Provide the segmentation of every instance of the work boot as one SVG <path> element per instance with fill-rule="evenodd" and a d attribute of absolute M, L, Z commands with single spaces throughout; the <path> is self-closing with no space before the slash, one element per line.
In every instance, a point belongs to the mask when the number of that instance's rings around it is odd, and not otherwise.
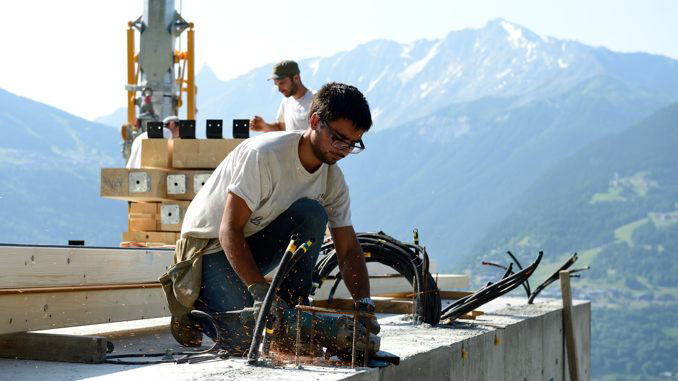
<path fill-rule="evenodd" d="M 171 317 L 170 330 L 175 340 L 183 346 L 188 347 L 199 347 L 202 342 L 202 333 L 196 324 L 191 323 L 187 315 L 178 318 L 174 316 Z"/>

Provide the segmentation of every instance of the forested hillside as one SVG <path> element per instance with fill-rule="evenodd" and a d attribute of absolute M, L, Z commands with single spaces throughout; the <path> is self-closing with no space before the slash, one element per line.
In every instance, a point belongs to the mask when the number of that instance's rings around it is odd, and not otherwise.
<path fill-rule="evenodd" d="M 559 165 L 534 184 L 517 203 L 518 209 L 496 227 L 464 262 L 474 275 L 481 274 L 477 281 L 483 281 L 497 274 L 479 265 L 482 259 L 507 262 L 503 251 L 510 250 L 526 263 L 540 250 L 545 250 L 545 262 L 540 272 L 531 278 L 534 285 L 539 282 L 569 255 L 577 251 L 581 258 L 575 267 L 590 265 L 591 269 L 573 282 L 577 296 L 593 301 L 593 322 L 592 359 L 594 376 L 631 373 L 641 378 L 658 377 L 664 372 L 678 372 L 678 322 L 675 318 L 678 307 L 678 165 L 676 159 L 678 140 L 678 103 L 658 112 L 631 128 L 591 144 Z M 557 294 L 557 285 L 548 290 Z"/>

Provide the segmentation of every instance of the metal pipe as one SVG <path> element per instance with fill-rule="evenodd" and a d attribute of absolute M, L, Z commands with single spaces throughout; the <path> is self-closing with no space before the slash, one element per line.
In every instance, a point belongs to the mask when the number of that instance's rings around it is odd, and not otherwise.
<path fill-rule="evenodd" d="M 357 335 L 358 316 L 357 312 L 358 312 L 357 306 L 358 308 L 358 304 L 357 301 L 354 305 L 354 310 L 357 314 L 354 314 L 353 325 L 352 347 L 351 363 L 351 367 L 354 368 L 356 367 L 356 357 Z"/>
<path fill-rule="evenodd" d="M 298 367 L 301 364 L 299 358 L 300 354 L 301 336 L 301 309 L 297 308 L 297 312 L 296 333 L 295 356 L 295 363 Z M 298 306 L 303 305 L 303 297 L 299 296 L 298 302 Z"/>
<path fill-rule="evenodd" d="M 134 30 L 132 27 L 133 23 L 128 21 L 127 38 L 127 81 L 128 85 L 133 86 L 137 84 L 135 71 L 134 36 Z M 132 90 L 127 90 L 127 116 L 129 125 L 134 125 L 136 120 L 136 116 L 135 99 L 136 91 Z"/>
<path fill-rule="evenodd" d="M 368 360 L 369 347 L 370 337 L 370 323 L 369 319 L 366 319 L 366 325 L 365 323 L 366 329 L 365 348 L 363 362 L 363 366 L 367 368 Z"/>
<path fill-rule="evenodd" d="M 316 321 L 316 313 L 314 312 L 312 312 L 311 317 L 311 324 L 310 339 L 310 343 L 312 347 L 314 342 L 314 337 Z"/>
<path fill-rule="evenodd" d="M 195 120 L 196 108 L 196 90 L 194 72 L 195 72 L 194 51 L 194 36 L 193 23 L 190 23 L 187 33 L 187 119 L 191 120 Z"/>

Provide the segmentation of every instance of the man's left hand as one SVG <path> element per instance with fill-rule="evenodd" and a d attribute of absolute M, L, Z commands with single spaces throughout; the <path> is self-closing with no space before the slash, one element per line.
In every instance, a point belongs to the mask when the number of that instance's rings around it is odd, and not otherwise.
<path fill-rule="evenodd" d="M 375 315 L 375 307 L 372 300 L 369 298 L 365 298 L 357 301 L 357 310 L 360 312 L 364 312 L 369 313 Z M 379 333 L 381 328 L 376 318 L 360 318 L 358 319 L 364 326 L 369 323 L 369 331 L 375 335 Z"/>

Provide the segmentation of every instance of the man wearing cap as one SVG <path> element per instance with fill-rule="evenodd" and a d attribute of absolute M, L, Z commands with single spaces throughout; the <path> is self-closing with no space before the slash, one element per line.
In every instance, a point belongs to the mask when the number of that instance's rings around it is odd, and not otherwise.
<path fill-rule="evenodd" d="M 273 80 L 279 91 L 284 97 L 278 109 L 276 122 L 270 123 L 266 123 L 261 116 L 255 116 L 250 121 L 250 128 L 254 131 L 266 132 L 273 131 L 303 131 L 307 129 L 309 125 L 309 110 L 313 94 L 313 92 L 305 87 L 301 81 L 300 76 L 300 71 L 298 65 L 295 61 L 285 60 L 278 63 L 273 66 L 272 75 L 268 80 Z"/>
<path fill-rule="evenodd" d="M 141 156 L 142 140 L 148 138 L 148 132 L 144 132 L 136 137 L 133 142 L 131 148 L 131 152 L 127 163 L 126 168 L 141 168 Z M 164 128 L 163 129 L 163 138 L 168 139 L 175 139 L 179 137 L 179 118 L 176 116 L 168 116 L 163 121 Z"/>

